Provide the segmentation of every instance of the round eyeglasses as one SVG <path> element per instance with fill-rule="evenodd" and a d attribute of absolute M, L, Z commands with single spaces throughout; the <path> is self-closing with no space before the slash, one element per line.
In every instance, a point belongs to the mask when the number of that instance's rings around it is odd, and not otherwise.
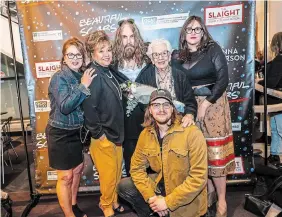
<path fill-rule="evenodd" d="M 167 50 L 165 51 L 164 51 L 160 53 L 152 53 L 152 57 L 155 59 L 157 59 L 161 56 L 163 58 L 164 58 L 168 57 L 169 51 Z"/>
<path fill-rule="evenodd" d="M 199 27 L 193 28 L 189 27 L 185 29 L 185 31 L 187 34 L 191 34 L 194 30 L 194 33 L 199 34 L 202 32 L 203 28 Z"/>
<path fill-rule="evenodd" d="M 67 53 L 66 55 L 68 58 L 69 59 L 74 59 L 74 58 L 78 59 L 82 59 L 82 54 L 79 53 L 75 54 L 71 53 Z"/>

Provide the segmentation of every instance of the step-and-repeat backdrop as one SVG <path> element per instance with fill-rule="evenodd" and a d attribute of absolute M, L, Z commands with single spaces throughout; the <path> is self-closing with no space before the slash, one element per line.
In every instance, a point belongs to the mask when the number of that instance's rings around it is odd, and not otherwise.
<path fill-rule="evenodd" d="M 50 76 L 60 68 L 61 53 L 63 42 L 74 35 L 84 41 L 87 34 L 96 30 L 105 30 L 113 40 L 118 25 L 118 21 L 127 18 L 133 18 L 140 30 L 144 41 L 149 42 L 156 38 L 165 38 L 170 41 L 174 49 L 177 49 L 180 30 L 186 19 L 192 15 L 202 16 L 213 38 L 221 45 L 228 61 L 229 75 L 228 95 L 231 108 L 236 158 L 236 171 L 227 178 L 240 180 L 249 179 L 253 169 L 252 156 L 252 135 L 254 74 L 255 16 L 255 3 L 251 1 L 236 2 L 232 1 L 151 1 L 102 1 L 24 1 L 17 1 L 17 4 L 24 61 L 26 81 L 29 93 L 30 115 L 34 129 L 34 140 L 35 180 L 37 192 L 43 194 L 54 193 L 57 176 L 56 171 L 49 167 L 47 145 L 45 131 L 50 109 L 50 102 L 48 96 L 48 88 Z M 90 191 L 99 189 L 99 175 L 95 168 L 86 147 L 85 158 L 85 166 L 81 180 L 80 191 Z"/>

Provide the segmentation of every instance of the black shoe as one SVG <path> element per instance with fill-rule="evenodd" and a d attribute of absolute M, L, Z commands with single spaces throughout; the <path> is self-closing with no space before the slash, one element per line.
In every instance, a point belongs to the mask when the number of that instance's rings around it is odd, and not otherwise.
<path fill-rule="evenodd" d="M 280 156 L 278 155 L 270 155 L 267 160 L 268 160 L 268 162 L 274 165 L 281 163 L 280 162 Z"/>
<path fill-rule="evenodd" d="M 88 216 L 82 211 L 81 211 L 77 204 L 73 205 L 72 204 L 72 209 L 75 216 L 77 217 L 81 217 Z"/>

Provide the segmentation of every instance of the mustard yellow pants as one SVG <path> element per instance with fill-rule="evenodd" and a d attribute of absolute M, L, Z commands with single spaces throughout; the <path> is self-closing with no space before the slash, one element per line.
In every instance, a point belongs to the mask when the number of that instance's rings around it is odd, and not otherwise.
<path fill-rule="evenodd" d="M 116 190 L 119 183 L 121 179 L 122 171 L 122 166 L 123 154 L 121 146 L 117 146 L 113 143 L 106 139 L 106 138 L 102 140 L 96 139 L 91 138 L 91 142 L 89 150 L 92 158 L 97 169 L 99 174 L 100 190 L 101 194 L 100 201 L 100 206 L 104 209 L 108 209 L 108 208 L 112 209 L 113 203 L 117 203 L 117 195 Z"/>

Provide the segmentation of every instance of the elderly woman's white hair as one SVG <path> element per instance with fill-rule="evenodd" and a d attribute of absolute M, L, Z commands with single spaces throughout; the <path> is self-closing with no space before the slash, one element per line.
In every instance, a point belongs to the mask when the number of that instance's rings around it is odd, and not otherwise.
<path fill-rule="evenodd" d="M 165 44 L 167 48 L 167 49 L 171 54 L 172 52 L 172 48 L 170 42 L 167 40 L 162 38 L 160 39 L 156 39 L 151 42 L 148 47 L 146 55 L 147 54 L 152 60 L 152 48 L 161 44 Z"/>

